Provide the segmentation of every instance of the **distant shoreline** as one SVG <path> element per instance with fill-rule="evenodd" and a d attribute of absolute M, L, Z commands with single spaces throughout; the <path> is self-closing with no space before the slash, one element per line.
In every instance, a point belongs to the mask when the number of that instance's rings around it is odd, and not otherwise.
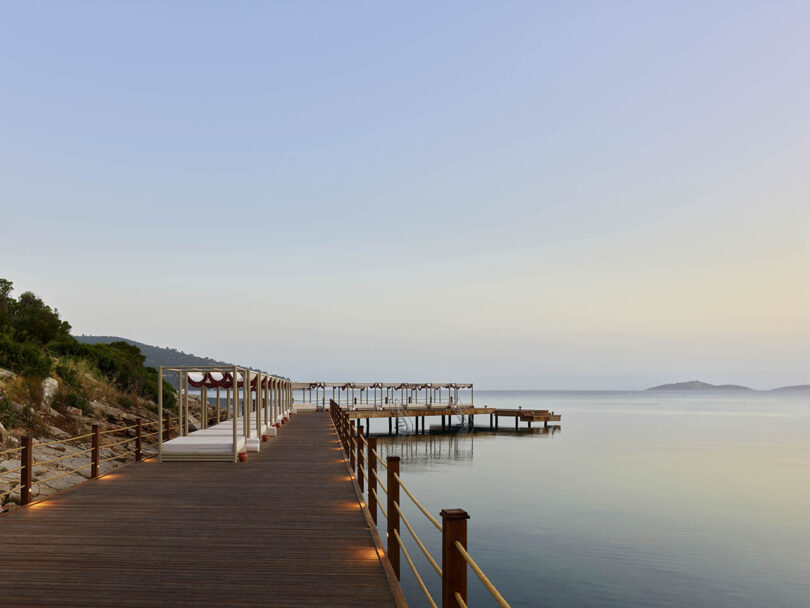
<path fill-rule="evenodd" d="M 649 392 L 658 393 L 741 393 L 746 394 L 801 393 L 810 392 L 810 384 L 785 386 L 769 389 L 758 389 L 736 385 L 710 385 L 704 388 L 664 388 L 670 385 L 664 385 L 648 388 L 612 388 L 608 389 L 588 388 L 584 389 L 568 388 L 476 388 L 476 393 L 493 391 L 500 392 L 569 392 L 592 393 L 645 393 Z"/>

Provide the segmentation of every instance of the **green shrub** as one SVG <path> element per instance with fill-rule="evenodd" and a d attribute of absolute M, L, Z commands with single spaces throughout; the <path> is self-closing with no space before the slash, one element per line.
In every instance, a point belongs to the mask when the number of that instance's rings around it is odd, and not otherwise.
<path fill-rule="evenodd" d="M 7 428 L 16 428 L 20 423 L 22 408 L 12 403 L 5 389 L 0 388 L 0 422 Z"/>
<path fill-rule="evenodd" d="M 42 349 L 33 344 L 14 342 L 7 336 L 1 336 L 0 341 L 0 367 L 6 367 L 22 375 L 42 380 L 49 375 L 51 368 L 51 361 L 49 356 L 42 351 Z"/>
<path fill-rule="evenodd" d="M 65 405 L 81 410 L 84 414 L 88 414 L 92 412 L 90 412 L 89 403 L 87 399 L 75 393 L 70 393 L 65 397 L 64 402 Z"/>
<path fill-rule="evenodd" d="M 67 384 L 71 386 L 78 386 L 79 380 L 77 369 L 67 361 L 62 360 L 55 365 L 54 370 L 59 377 Z"/>
<path fill-rule="evenodd" d="M 135 403 L 133 399 L 126 395 L 120 395 L 118 401 L 119 405 L 127 409 L 131 409 L 135 407 Z"/>
<path fill-rule="evenodd" d="M 12 282 L 0 278 L 0 367 L 7 367 L 27 378 L 41 380 L 49 375 L 52 366 L 51 357 L 71 358 L 75 361 L 87 362 L 90 366 L 77 366 L 61 360 L 56 367 L 56 372 L 64 383 L 76 389 L 80 388 L 79 368 L 90 367 L 90 373 L 114 385 L 122 392 L 133 393 L 153 401 L 157 401 L 157 370 L 144 367 L 145 358 L 137 347 L 120 340 L 109 344 L 81 344 L 69 334 L 70 326 L 67 322 L 61 321 L 57 310 L 50 308 L 31 292 L 25 292 L 17 299 L 11 297 Z M 164 407 L 171 409 L 176 407 L 176 392 L 168 382 L 163 381 Z M 40 398 L 32 394 L 32 403 Z"/>

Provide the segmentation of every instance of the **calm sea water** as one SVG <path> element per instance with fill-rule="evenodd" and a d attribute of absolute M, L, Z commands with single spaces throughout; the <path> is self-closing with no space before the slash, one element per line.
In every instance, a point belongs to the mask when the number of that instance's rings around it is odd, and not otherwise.
<path fill-rule="evenodd" d="M 501 419 L 501 433 L 488 432 L 489 416 L 477 416 L 473 433 L 406 435 L 388 438 L 386 420 L 371 421 L 371 433 L 380 434 L 381 454 L 401 455 L 402 478 L 435 516 L 444 507 L 460 507 L 469 511 L 469 550 L 513 607 L 758 607 L 809 607 L 810 599 L 810 395 L 624 392 L 476 391 L 476 405 L 552 409 L 564 414 L 559 430 L 551 429 L 549 434 L 531 433 L 524 426 L 515 434 L 512 419 Z M 439 533 L 403 495 L 404 511 L 434 556 L 440 560 Z M 441 582 L 413 541 L 405 543 L 437 601 Z M 428 606 L 404 559 L 401 579 L 411 606 Z M 471 606 L 495 605 L 470 571 Z"/>

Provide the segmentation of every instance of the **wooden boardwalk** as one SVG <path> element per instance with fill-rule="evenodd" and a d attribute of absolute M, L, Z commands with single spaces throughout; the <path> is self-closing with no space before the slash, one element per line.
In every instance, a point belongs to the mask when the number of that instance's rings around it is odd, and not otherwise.
<path fill-rule="evenodd" d="M 378 556 L 370 527 L 351 482 L 328 413 L 307 413 L 294 416 L 258 454 L 251 453 L 247 463 L 139 463 L 0 518 L 0 606 L 139 606 L 240 606 L 371 606 L 378 607 L 402 605 L 401 590 L 390 578 L 390 566 Z"/>

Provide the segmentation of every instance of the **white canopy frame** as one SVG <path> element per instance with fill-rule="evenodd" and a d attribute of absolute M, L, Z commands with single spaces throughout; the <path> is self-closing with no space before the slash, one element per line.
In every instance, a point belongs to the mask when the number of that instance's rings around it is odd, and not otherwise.
<path fill-rule="evenodd" d="M 237 366 L 179 366 L 165 367 L 161 366 L 158 371 L 158 415 L 163 421 L 163 385 L 164 373 L 178 373 L 178 430 L 181 437 L 189 437 L 189 386 L 201 389 L 201 429 L 208 429 L 209 411 L 208 388 L 217 388 L 216 419 L 219 424 L 221 417 L 220 398 L 222 388 L 226 388 L 226 400 L 225 419 L 232 421 L 232 452 L 229 457 L 237 463 L 243 447 L 240 443 L 240 435 L 244 436 L 245 440 L 252 438 L 254 429 L 256 438 L 261 438 L 263 428 L 277 427 L 288 418 L 292 409 L 292 382 L 263 372 Z M 163 423 L 158 428 L 158 462 L 164 462 L 163 437 Z M 214 456 L 187 459 L 204 460 L 224 460 L 228 455 L 218 454 Z M 183 459 L 171 457 L 173 461 Z"/>

